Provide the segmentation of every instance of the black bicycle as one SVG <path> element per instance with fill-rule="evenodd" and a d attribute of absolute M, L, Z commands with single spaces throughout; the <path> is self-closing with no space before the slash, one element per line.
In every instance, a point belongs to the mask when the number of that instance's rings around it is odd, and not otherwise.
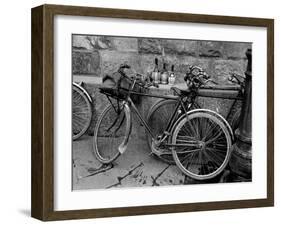
<path fill-rule="evenodd" d="M 167 161 L 171 161 L 171 157 L 182 172 L 192 178 L 199 180 L 204 180 L 213 178 L 222 172 L 228 163 L 231 153 L 231 148 L 234 137 L 231 126 L 221 115 L 213 111 L 206 109 L 197 109 L 196 98 L 199 95 L 204 95 L 204 91 L 199 91 L 202 84 L 209 79 L 207 75 L 201 71 L 197 75 L 193 72 L 199 68 L 192 68 L 185 78 L 188 83 L 188 89 L 182 90 L 172 87 L 175 95 L 161 95 L 144 92 L 135 91 L 136 86 L 146 90 L 153 86 L 157 88 L 158 85 L 150 82 L 142 82 L 140 78 L 144 76 L 137 73 L 132 77 L 126 75 L 125 70 L 131 68 L 127 65 L 121 65 L 118 71 L 121 75 L 121 79 L 129 81 L 130 86 L 127 88 L 120 86 L 121 81 L 117 87 L 113 88 L 104 87 L 100 88 L 100 92 L 107 96 L 110 103 L 104 110 L 99 118 L 95 128 L 94 141 L 94 153 L 99 161 L 106 164 L 113 161 L 126 151 L 127 146 L 131 131 L 132 126 L 131 111 L 135 113 L 137 117 L 145 128 L 149 138 L 148 139 L 152 153 Z M 145 96 L 163 99 L 152 107 L 146 121 L 140 113 L 132 100 L 131 96 Z M 220 97 L 228 96 L 230 98 L 241 99 L 239 90 L 235 88 L 231 95 L 220 92 L 216 94 L 218 98 L 220 93 L 222 93 Z M 161 113 L 165 112 L 166 118 L 156 112 L 160 112 L 161 108 Z"/>
<path fill-rule="evenodd" d="M 239 121 L 241 102 L 243 98 L 244 86 L 244 77 L 233 72 L 229 77 L 231 84 L 225 85 L 220 85 L 213 81 L 207 73 L 201 68 L 193 65 L 189 67 L 184 79 L 187 84 L 188 90 L 182 90 L 172 86 L 172 89 L 177 96 L 182 96 L 181 101 L 187 106 L 186 108 L 190 110 L 202 108 L 199 103 L 198 98 L 214 98 L 228 100 L 232 100 L 232 102 L 227 110 L 225 118 L 211 110 L 203 109 L 204 112 L 208 111 L 209 113 L 219 117 L 225 124 L 231 135 L 232 139 L 234 139 L 233 132 L 237 129 Z M 157 137 L 162 135 L 166 129 L 166 124 L 174 113 L 176 108 L 177 109 L 176 113 L 180 116 L 185 112 L 179 108 L 181 104 L 178 99 L 170 99 L 164 98 L 156 101 L 149 111 L 146 120 L 150 126 L 154 136 Z M 174 158 L 169 150 L 161 150 L 157 147 L 158 151 L 162 154 L 157 156 L 162 160 L 168 163 L 174 163 Z M 151 149 L 155 149 L 150 135 L 147 133 L 148 144 Z M 153 150 L 155 153 L 157 150 Z"/>

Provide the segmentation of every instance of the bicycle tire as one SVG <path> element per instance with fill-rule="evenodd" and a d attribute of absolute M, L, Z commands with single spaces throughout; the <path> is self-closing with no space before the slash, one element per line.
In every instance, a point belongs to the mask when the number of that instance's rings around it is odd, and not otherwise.
<path fill-rule="evenodd" d="M 92 117 L 92 102 L 88 93 L 85 92 L 87 91 L 77 84 L 73 84 L 72 87 L 72 140 L 76 140 L 86 133 L 90 125 Z"/>
<path fill-rule="evenodd" d="M 187 148 L 179 149 L 183 147 L 174 147 L 172 151 L 176 164 L 185 175 L 197 180 L 207 180 L 215 177 L 223 171 L 228 164 L 231 154 L 232 139 L 228 129 L 220 118 L 214 115 L 204 111 L 204 109 L 200 109 L 196 110 L 193 110 L 189 112 L 184 116 L 180 118 L 174 128 L 171 140 L 171 144 L 180 144 L 197 142 L 201 145 L 195 148 L 191 145 Z M 215 135 L 218 139 L 213 140 L 208 136 Z M 211 131 L 208 125 L 212 125 L 212 121 L 215 125 Z M 187 122 L 189 127 L 185 127 Z M 205 139 L 210 138 L 205 143 Z M 205 138 L 201 138 L 205 134 Z M 183 137 L 187 138 L 184 141 Z M 213 131 L 215 127 L 217 130 Z M 222 130 L 222 136 L 220 135 Z M 187 135 L 181 135 L 185 133 Z M 210 142 L 210 147 L 209 145 L 208 141 Z M 196 119 L 198 119 L 196 124 Z"/>
<path fill-rule="evenodd" d="M 94 146 L 93 150 L 96 157 L 101 163 L 107 164 L 112 162 L 117 159 L 120 155 L 122 153 L 126 150 L 129 138 L 131 131 L 131 118 L 129 108 L 123 105 L 120 112 L 116 111 L 115 106 L 109 105 L 103 110 L 97 122 L 94 133 L 94 138 L 93 146 Z M 114 141 L 118 142 L 114 145 L 113 143 Z"/>

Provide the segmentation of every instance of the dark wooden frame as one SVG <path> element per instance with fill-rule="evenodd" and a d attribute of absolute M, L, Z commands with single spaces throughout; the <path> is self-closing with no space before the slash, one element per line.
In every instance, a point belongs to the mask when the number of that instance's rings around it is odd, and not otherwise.
<path fill-rule="evenodd" d="M 274 19 L 269 19 L 205 15 L 129 10 L 120 9 L 98 8 L 52 5 L 43 5 L 32 9 L 32 185 L 31 216 L 44 221 L 55 220 L 92 218 L 165 213 L 210 210 L 257 207 L 274 206 Z M 263 27 L 267 28 L 267 141 L 267 198 L 263 199 L 193 203 L 149 206 L 128 207 L 62 211 L 54 211 L 54 192 L 53 188 L 54 184 L 53 180 L 54 176 L 53 157 L 53 114 L 54 110 L 53 101 L 54 88 L 53 87 L 53 73 L 54 15 L 91 16 L 99 17 L 122 18 L 148 20 L 185 22 L 247 26 Z"/>

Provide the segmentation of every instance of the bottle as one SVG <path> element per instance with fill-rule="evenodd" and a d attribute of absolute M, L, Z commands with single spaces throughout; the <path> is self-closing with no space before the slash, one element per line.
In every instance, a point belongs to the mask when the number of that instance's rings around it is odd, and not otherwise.
<path fill-rule="evenodd" d="M 169 85 L 174 85 L 175 83 L 175 78 L 174 69 L 174 65 L 172 65 L 171 68 L 171 70 L 169 78 Z"/>
<path fill-rule="evenodd" d="M 169 78 L 168 72 L 166 68 L 166 63 L 163 63 L 163 69 L 161 75 L 161 84 L 168 84 L 168 76 Z"/>
<path fill-rule="evenodd" d="M 160 83 L 160 73 L 158 67 L 158 60 L 159 59 L 155 58 L 155 63 L 154 70 L 153 70 L 151 75 L 153 82 L 157 84 Z"/>

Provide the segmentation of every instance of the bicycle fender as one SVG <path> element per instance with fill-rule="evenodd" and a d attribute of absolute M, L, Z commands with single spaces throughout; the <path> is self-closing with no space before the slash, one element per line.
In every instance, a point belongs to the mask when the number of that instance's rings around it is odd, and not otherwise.
<path fill-rule="evenodd" d="M 126 128 L 126 132 L 124 141 L 119 145 L 118 150 L 121 153 L 119 154 L 123 154 L 126 151 L 129 139 L 131 132 L 132 126 L 131 115 L 131 111 L 128 105 L 129 104 L 124 104 L 124 110 L 126 117 L 126 119 L 128 127 Z"/>

